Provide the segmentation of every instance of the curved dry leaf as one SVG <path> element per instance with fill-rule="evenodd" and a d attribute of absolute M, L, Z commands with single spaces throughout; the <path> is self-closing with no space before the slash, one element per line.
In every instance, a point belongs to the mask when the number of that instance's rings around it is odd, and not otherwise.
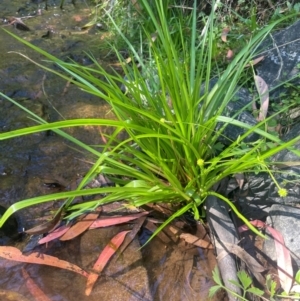
<path fill-rule="evenodd" d="M 94 222 L 98 217 L 101 209 L 101 207 L 99 207 L 97 212 L 92 212 L 88 214 L 83 218 L 72 226 L 64 235 L 60 237 L 60 240 L 63 241 L 70 240 L 78 236 L 87 230 Z"/>
<path fill-rule="evenodd" d="M 223 42 L 227 42 L 227 36 L 230 30 L 230 28 L 224 28 L 222 31 L 221 35 L 221 39 Z"/>
<path fill-rule="evenodd" d="M 283 289 L 286 293 L 289 293 L 293 283 L 293 270 L 290 252 L 289 251 L 285 245 L 283 237 L 281 233 L 275 229 L 267 225 L 267 229 L 270 233 L 274 239 L 275 246 L 277 258 L 278 274 L 281 285 Z"/>
<path fill-rule="evenodd" d="M 89 228 L 92 229 L 98 228 L 101 227 L 105 227 L 119 224 L 128 222 L 139 218 L 143 216 L 148 214 L 150 212 L 145 211 L 145 212 L 138 213 L 125 216 L 118 216 L 106 218 L 99 219 L 94 221 Z"/>
<path fill-rule="evenodd" d="M 136 222 L 130 233 L 127 236 L 127 238 L 125 242 L 123 243 L 118 252 L 119 254 L 119 256 L 115 258 L 117 259 L 124 251 L 133 240 L 136 236 L 140 229 L 144 223 L 146 219 L 146 216 L 141 216 Z"/>
<path fill-rule="evenodd" d="M 43 234 L 49 232 L 55 228 L 58 224 L 60 222 L 63 210 L 61 208 L 60 210 L 54 217 L 54 218 L 47 222 L 43 224 L 37 226 L 25 231 L 24 232 L 28 234 L 33 235 Z"/>
<path fill-rule="evenodd" d="M 0 256 L 9 260 L 12 260 L 20 262 L 27 263 L 41 264 L 60 268 L 72 271 L 77 273 L 85 277 L 88 277 L 88 273 L 79 267 L 69 262 L 62 260 L 61 260 L 56 257 L 44 254 L 40 256 L 41 255 L 37 252 L 32 252 L 31 254 L 27 255 L 23 255 L 21 251 L 18 249 L 14 247 L 6 246 L 0 246 Z"/>
<path fill-rule="evenodd" d="M 114 236 L 101 253 L 99 257 L 93 267 L 93 272 L 90 273 L 87 279 L 85 294 L 89 296 L 92 290 L 95 283 L 100 275 L 100 274 L 110 259 L 116 252 L 123 242 L 127 234 L 130 230 L 126 231 L 123 231 Z"/>
<path fill-rule="evenodd" d="M 26 284 L 27 289 L 29 290 L 31 294 L 35 299 L 37 301 L 51 301 L 51 299 L 46 296 L 46 295 L 34 281 L 23 267 L 22 270 L 22 274 Z"/>
<path fill-rule="evenodd" d="M 261 121 L 265 119 L 267 115 L 269 104 L 269 91 L 267 83 L 264 80 L 264 79 L 259 76 L 255 75 L 254 78 L 256 87 L 259 94 L 260 101 L 261 105 L 260 106 L 260 110 L 258 118 L 257 117 L 258 121 Z"/>

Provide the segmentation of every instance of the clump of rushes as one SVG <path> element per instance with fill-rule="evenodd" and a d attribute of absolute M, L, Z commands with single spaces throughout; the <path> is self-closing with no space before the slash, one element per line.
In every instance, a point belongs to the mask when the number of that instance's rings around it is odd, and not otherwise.
<path fill-rule="evenodd" d="M 254 231 L 260 235 L 255 229 L 238 211 L 229 199 L 213 190 L 214 185 L 224 178 L 238 173 L 253 172 L 259 166 L 261 171 L 269 171 L 269 158 L 284 148 L 291 148 L 300 137 L 284 143 L 279 139 L 261 128 L 264 122 L 253 127 L 222 114 L 228 103 L 233 97 L 238 88 L 238 84 L 245 67 L 253 58 L 259 44 L 270 31 L 279 21 L 263 28 L 253 36 L 227 67 L 225 71 L 219 75 L 216 85 L 210 90 L 209 83 L 212 73 L 216 71 L 212 56 L 213 52 L 214 29 L 219 1 L 213 3 L 211 15 L 204 19 L 198 19 L 195 2 L 192 14 L 186 18 L 182 15 L 180 8 L 169 11 L 166 0 L 153 1 L 151 8 L 147 0 L 140 0 L 141 7 L 147 26 L 141 34 L 147 41 L 147 59 L 141 57 L 120 30 L 119 33 L 127 44 L 132 56 L 132 64 L 127 64 L 120 55 L 125 78 L 115 72 L 108 72 L 94 60 L 94 68 L 63 62 L 24 40 L 18 39 L 60 66 L 64 74 L 53 71 L 63 78 L 70 80 L 80 88 L 105 100 L 110 104 L 118 120 L 92 119 L 80 119 L 49 123 L 35 116 L 41 124 L 33 127 L 0 134 L 0 140 L 45 130 L 52 130 L 96 155 L 95 163 L 76 190 L 23 200 L 11 206 L 0 220 L 0 227 L 13 212 L 40 203 L 67 198 L 63 205 L 66 213 L 66 218 L 71 219 L 102 204 L 121 200 L 138 207 L 151 203 L 171 203 L 177 211 L 160 226 L 154 235 L 175 218 L 189 211 L 194 214 L 195 219 L 203 218 L 203 206 L 207 195 L 214 195 L 225 201 L 240 218 Z M 62 132 L 62 127 L 79 126 L 87 124 L 111 126 L 115 128 L 114 134 L 107 138 L 107 143 L 101 153 Z M 228 146 L 220 145 L 219 139 L 228 123 L 245 129 L 245 133 Z M 85 184 L 99 172 L 116 182 L 116 187 L 84 189 Z M 100 194 L 105 195 L 101 199 L 73 205 L 73 198 L 80 195 Z M 258 133 L 261 138 L 253 144 L 244 143 L 244 139 L 252 132 Z M 117 134 L 125 130 L 129 137 L 123 141 L 118 141 Z M 271 149 L 265 148 L 266 140 L 274 142 L 275 146 Z M 153 36 L 154 31 L 148 32 L 147 28 L 155 28 L 155 42 Z M 202 21 L 203 29 L 197 30 Z M 99 80 L 99 76 L 105 77 L 105 81 Z M 283 190 L 279 190 L 280 195 L 284 196 Z"/>

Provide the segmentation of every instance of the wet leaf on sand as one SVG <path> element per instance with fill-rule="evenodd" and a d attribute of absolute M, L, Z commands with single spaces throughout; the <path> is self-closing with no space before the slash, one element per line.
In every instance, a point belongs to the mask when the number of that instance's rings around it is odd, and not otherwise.
<path fill-rule="evenodd" d="M 47 297 L 43 291 L 40 288 L 33 280 L 24 268 L 22 268 L 22 274 L 25 280 L 26 285 L 31 294 L 35 299 L 37 301 L 51 301 L 51 299 Z"/>
<path fill-rule="evenodd" d="M 130 232 L 127 236 L 126 240 L 124 242 L 118 251 L 119 255 L 123 253 L 124 251 L 136 236 L 140 229 L 144 223 L 146 218 L 146 216 L 143 216 L 139 218 Z M 117 258 L 120 256 L 116 257 Z"/>
<path fill-rule="evenodd" d="M 41 254 L 37 252 L 32 252 L 31 254 L 27 255 L 23 255 L 21 251 L 18 249 L 14 247 L 6 246 L 0 246 L 0 257 L 7 258 L 5 259 L 26 263 L 30 263 L 47 265 L 56 267 L 72 271 L 77 273 L 83 276 L 88 277 L 88 273 L 79 267 L 69 262 L 62 260 L 61 260 L 56 257 L 44 254 Z"/>
<path fill-rule="evenodd" d="M 89 296 L 92 290 L 94 285 L 98 278 L 100 274 L 110 259 L 116 252 L 123 242 L 127 234 L 130 230 L 126 231 L 123 231 L 114 236 L 101 253 L 99 257 L 93 267 L 93 272 L 90 273 L 88 277 L 87 282 L 85 293 L 88 297 Z"/>
<path fill-rule="evenodd" d="M 206 249 L 212 249 L 214 248 L 211 243 L 191 234 L 187 233 L 182 233 L 181 235 L 180 233 L 180 238 L 186 241 L 187 243 L 192 244 L 198 247 Z"/>
<path fill-rule="evenodd" d="M 60 222 L 63 210 L 61 209 L 54 217 L 54 218 L 47 222 L 25 231 L 24 232 L 31 235 L 39 234 L 43 234 L 49 232 L 55 228 L 58 224 Z"/>
<path fill-rule="evenodd" d="M 95 220 L 90 227 L 90 229 L 93 229 L 101 227 L 105 227 L 119 224 L 128 222 L 139 218 L 143 216 L 148 214 L 150 212 L 143 212 L 139 213 L 125 216 L 119 216 L 106 218 L 100 219 Z"/>
<path fill-rule="evenodd" d="M 72 226 L 68 226 L 64 225 L 60 227 L 51 232 L 46 236 L 42 238 L 38 241 L 38 244 L 42 244 L 47 243 L 60 237 L 66 233 L 70 228 Z"/>
<path fill-rule="evenodd" d="M 63 241 L 70 240 L 78 236 L 87 230 L 94 222 L 98 217 L 101 210 L 101 207 L 99 207 L 96 212 L 92 212 L 88 214 L 83 218 L 72 226 L 64 235 L 60 237 L 60 240 Z"/>

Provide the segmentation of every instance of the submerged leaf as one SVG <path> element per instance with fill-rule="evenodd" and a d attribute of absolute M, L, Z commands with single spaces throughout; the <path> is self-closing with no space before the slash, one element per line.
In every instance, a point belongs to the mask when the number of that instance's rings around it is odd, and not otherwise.
<path fill-rule="evenodd" d="M 143 212 L 139 213 L 125 216 L 118 216 L 106 218 L 99 219 L 93 222 L 89 228 L 91 229 L 95 229 L 101 227 L 106 227 L 119 224 L 128 222 L 139 218 L 143 216 L 148 214 L 150 212 Z"/>
<path fill-rule="evenodd" d="M 88 214 L 83 218 L 72 226 L 64 235 L 60 237 L 60 240 L 63 241 L 70 240 L 78 236 L 87 230 L 94 222 L 98 217 L 101 209 L 101 207 L 99 207 L 98 210 L 98 212 L 93 212 Z"/>
<path fill-rule="evenodd" d="M 26 233 L 32 235 L 39 234 L 43 234 L 49 232 L 55 228 L 58 224 L 60 221 L 62 215 L 63 209 L 60 209 L 56 214 L 53 219 L 43 224 L 37 226 L 28 230 L 24 231 Z"/>
<path fill-rule="evenodd" d="M 79 267 L 69 262 L 62 260 L 61 260 L 56 257 L 44 254 L 42 254 L 42 255 L 37 252 L 32 252 L 31 254 L 27 255 L 23 255 L 21 251 L 18 249 L 14 247 L 4 246 L 0 246 L 0 257 L 7 258 L 5 259 L 26 263 L 30 263 L 47 265 L 56 267 L 72 271 L 77 273 L 83 276 L 88 277 L 88 273 Z"/>
<path fill-rule="evenodd" d="M 66 233 L 70 228 L 72 226 L 68 226 L 64 225 L 60 227 L 51 232 L 46 236 L 42 238 L 38 241 L 38 244 L 43 244 L 51 241 L 60 237 Z"/>
<path fill-rule="evenodd" d="M 22 269 L 22 274 L 25 280 L 26 285 L 32 296 L 34 297 L 36 301 L 51 301 L 51 299 L 46 296 L 46 295 L 34 281 L 23 267 Z"/>
<path fill-rule="evenodd" d="M 95 283 L 97 280 L 100 274 L 108 262 L 110 258 L 114 255 L 123 242 L 125 238 L 127 233 L 131 231 L 129 230 L 127 231 L 123 231 L 119 233 L 109 242 L 101 253 L 99 257 L 93 267 L 93 272 L 90 273 L 88 277 L 86 287 L 85 293 L 88 297 L 89 296 Z"/>
<path fill-rule="evenodd" d="M 224 28 L 222 31 L 221 35 L 221 39 L 223 42 L 227 42 L 227 36 L 230 30 L 229 28 Z"/>
<path fill-rule="evenodd" d="M 212 249 L 214 248 L 211 242 L 206 241 L 194 235 L 187 233 L 182 233 L 180 236 L 180 238 L 184 239 L 186 242 L 194 245 L 198 247 L 208 249 Z"/>

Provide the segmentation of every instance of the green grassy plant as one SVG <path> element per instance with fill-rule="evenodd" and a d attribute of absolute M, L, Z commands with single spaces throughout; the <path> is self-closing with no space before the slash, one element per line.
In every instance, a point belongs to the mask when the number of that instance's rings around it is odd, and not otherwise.
<path fill-rule="evenodd" d="M 262 300 L 267 301 L 272 301 L 289 298 L 289 300 L 299 300 L 300 294 L 296 292 L 284 293 L 278 293 L 276 289 L 277 283 L 273 280 L 272 280 L 270 275 L 267 275 L 266 279 L 265 292 L 258 288 L 254 286 L 253 281 L 245 271 L 240 271 L 236 273 L 240 282 L 235 282 L 237 281 L 231 280 L 230 282 L 241 289 L 243 295 L 239 295 L 233 291 L 224 286 L 222 282 L 220 274 L 217 266 L 213 271 L 213 279 L 217 285 L 212 286 L 209 291 L 209 298 L 213 297 L 219 289 L 224 289 L 230 294 L 237 298 L 237 300 L 248 301 L 251 295 L 253 301 L 254 296 L 258 297 Z M 298 283 L 297 275 L 299 279 L 299 270 L 296 276 L 296 280 Z"/>
<path fill-rule="evenodd" d="M 76 190 L 23 200 L 11 206 L 2 217 L 0 221 L 0 227 L 13 212 L 30 206 L 49 201 L 65 199 L 63 206 L 66 213 L 66 218 L 71 219 L 102 204 L 122 200 L 134 206 L 138 207 L 151 203 L 171 203 L 176 211 L 158 229 L 154 235 L 175 218 L 187 212 L 191 212 L 197 220 L 206 216 L 203 207 L 207 195 L 215 195 L 227 203 L 231 208 L 252 230 L 261 235 L 238 211 L 230 200 L 214 191 L 213 187 L 223 179 L 238 173 L 271 170 L 269 158 L 284 148 L 290 148 L 293 152 L 292 146 L 299 138 L 283 143 L 280 139 L 264 130 L 262 126 L 265 121 L 253 127 L 225 115 L 227 105 L 238 89 L 238 84 L 246 66 L 256 54 L 256 50 L 261 41 L 280 20 L 265 27 L 251 37 L 247 44 L 219 76 L 216 84 L 210 91 L 209 82 L 215 70 L 213 59 L 216 20 L 215 15 L 218 2 L 214 4 L 211 15 L 205 18 L 198 19 L 195 6 L 188 23 L 181 24 L 182 17 L 180 10 L 172 10 L 172 30 L 170 30 L 169 13 L 165 0 L 155 1 L 150 8 L 147 0 L 141 0 L 143 12 L 155 30 L 156 38 L 153 42 L 153 32 L 145 30 L 144 34 L 148 40 L 142 44 L 146 49 L 147 57 L 142 57 L 116 24 L 112 17 L 111 20 L 119 34 L 124 40 L 132 57 L 132 64 L 127 64 L 119 54 L 126 78 L 113 71 L 107 71 L 94 60 L 94 67 L 80 66 L 74 63 L 63 62 L 35 46 L 15 36 L 23 43 L 34 49 L 59 66 L 62 72 L 43 67 L 72 82 L 80 88 L 105 100 L 110 104 L 118 120 L 88 119 L 80 119 L 49 123 L 28 112 L 40 124 L 33 127 L 0 134 L 0 140 L 47 130 L 52 130 L 89 151 L 95 155 L 95 163 Z M 115 128 L 114 133 L 107 138 L 107 144 L 102 146 L 102 152 L 84 144 L 63 132 L 63 127 L 80 126 L 85 124 L 110 126 Z M 246 132 L 228 146 L 222 145 L 218 140 L 228 124 L 243 128 Z M 88 189 L 84 188 L 91 178 L 100 173 L 106 175 L 116 183 L 115 187 Z M 95 200 L 75 205 L 71 204 L 75 196 L 99 194 L 106 195 Z M 262 137 L 255 143 L 247 144 L 243 140 L 254 131 Z M 126 131 L 128 138 L 123 141 L 117 141 L 119 131 Z M 267 140 L 274 143 L 274 147 L 270 149 L 265 147 Z M 283 197 L 284 188 L 279 187 Z M 125 94 L 122 86 L 127 88 Z M 204 25 L 199 29 L 199 23 Z"/>

